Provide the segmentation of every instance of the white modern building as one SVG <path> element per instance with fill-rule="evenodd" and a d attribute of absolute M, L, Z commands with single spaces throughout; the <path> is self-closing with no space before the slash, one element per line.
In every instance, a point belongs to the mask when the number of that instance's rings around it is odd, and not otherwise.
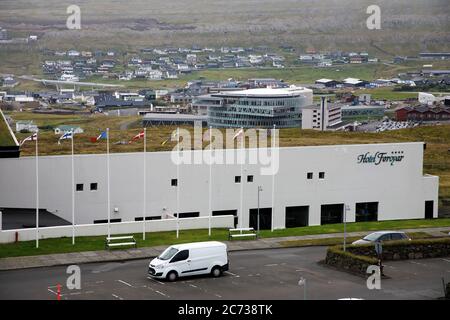
<path fill-rule="evenodd" d="M 207 107 L 208 125 L 216 128 L 223 127 L 235 128 L 239 127 L 250 128 L 271 128 L 275 125 L 279 128 L 296 127 L 300 127 L 301 123 L 301 108 L 312 104 L 313 98 L 313 91 L 307 88 L 293 86 L 284 88 L 261 88 L 233 91 L 227 91 L 196 97 L 193 101 L 194 108 L 198 110 L 203 110 Z"/>
<path fill-rule="evenodd" d="M 279 228 L 308 226 L 342 222 L 345 214 L 347 222 L 434 218 L 438 216 L 438 176 L 423 175 L 423 143 L 403 143 L 321 146 L 280 148 L 277 163 L 275 152 L 271 162 L 279 169 L 273 179 L 262 171 L 268 165 L 252 164 L 215 164 L 211 166 L 212 178 L 212 215 L 235 215 L 238 226 L 256 226 L 258 202 L 258 186 L 262 187 L 260 194 L 260 225 L 262 229 Z M 143 175 L 144 153 L 110 154 L 110 216 L 112 222 L 142 221 L 144 203 L 143 186 L 146 182 L 146 219 L 163 219 L 174 216 L 179 210 L 180 218 L 209 216 L 209 164 L 180 164 L 177 177 L 177 166 L 172 160 L 172 152 L 151 152 L 146 154 L 146 176 Z M 75 175 L 75 224 L 105 223 L 108 219 L 107 174 L 107 156 L 103 154 L 90 155 L 76 155 L 74 159 Z M 71 222 L 72 208 L 71 156 L 41 156 L 39 160 L 39 206 Z M 35 208 L 36 193 L 35 184 L 35 157 L 22 157 L 14 159 L 0 159 L 0 208 Z M 184 156 L 197 160 L 208 157 L 208 151 L 183 151 Z M 235 149 L 221 150 L 224 159 L 234 159 Z M 177 188 L 179 193 L 179 202 L 177 202 Z M 259 149 L 261 153 L 269 149 Z"/>
<path fill-rule="evenodd" d="M 320 104 L 313 105 L 307 106 L 302 108 L 302 129 L 311 129 L 324 131 L 329 130 L 333 130 L 340 129 L 343 125 L 342 121 L 342 117 L 341 106 L 337 104 L 329 103 L 328 102 L 325 97 L 322 97 Z"/>

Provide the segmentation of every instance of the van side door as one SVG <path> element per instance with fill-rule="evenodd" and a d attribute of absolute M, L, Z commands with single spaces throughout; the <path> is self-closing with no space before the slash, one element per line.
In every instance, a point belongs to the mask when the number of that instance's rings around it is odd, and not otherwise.
<path fill-rule="evenodd" d="M 177 270 L 179 274 L 177 275 L 182 276 L 187 274 L 185 273 L 189 273 L 190 268 L 189 251 L 190 250 L 183 250 L 179 252 L 171 259 L 170 264 L 173 268 Z"/>

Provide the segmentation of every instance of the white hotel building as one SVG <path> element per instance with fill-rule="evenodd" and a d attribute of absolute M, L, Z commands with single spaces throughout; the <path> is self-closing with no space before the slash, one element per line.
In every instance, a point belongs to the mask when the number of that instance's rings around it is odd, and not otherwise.
<path fill-rule="evenodd" d="M 423 161 L 424 143 L 403 143 L 295 147 L 279 148 L 279 169 L 273 180 L 271 175 L 262 175 L 260 164 L 244 164 L 242 177 L 240 164 L 212 164 L 212 215 L 236 215 L 242 227 L 255 226 L 258 203 L 258 185 L 263 189 L 260 194 L 261 229 L 279 228 L 294 227 L 342 222 L 345 209 L 347 222 L 436 218 L 438 213 L 438 176 L 423 175 Z M 179 168 L 179 181 L 176 166 L 171 160 L 171 152 L 148 152 L 146 158 L 146 176 L 143 176 L 143 153 L 110 154 L 110 215 L 113 222 L 142 221 L 143 209 L 143 184 L 146 180 L 146 219 L 164 219 L 177 212 L 177 188 L 179 188 L 179 206 L 180 217 L 209 216 L 209 164 L 182 164 Z M 75 172 L 75 224 L 104 223 L 108 218 L 106 154 L 76 155 L 74 160 Z M 39 160 L 39 191 L 40 207 L 71 222 L 72 213 L 71 156 L 41 156 Z M 35 157 L 22 157 L 13 159 L 0 159 L 0 208 L 35 208 Z M 276 188 L 272 199 L 272 180 Z M 223 150 L 228 155 L 235 150 Z M 241 212 L 241 194 L 243 207 Z"/>

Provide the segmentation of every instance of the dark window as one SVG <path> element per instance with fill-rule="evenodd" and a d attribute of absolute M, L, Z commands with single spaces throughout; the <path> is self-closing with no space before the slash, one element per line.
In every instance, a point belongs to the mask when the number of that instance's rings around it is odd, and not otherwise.
<path fill-rule="evenodd" d="M 307 179 L 313 179 L 313 173 L 312 172 L 308 172 L 307 175 Z"/>
<path fill-rule="evenodd" d="M 259 211 L 259 229 L 262 230 L 269 230 L 271 229 L 272 221 L 272 208 L 260 208 Z M 253 208 L 249 210 L 250 215 L 249 220 L 249 226 L 255 229 L 256 230 L 258 230 L 258 210 L 257 208 Z"/>
<path fill-rule="evenodd" d="M 177 186 L 178 184 L 178 180 L 176 179 L 171 179 L 171 186 Z"/>
<path fill-rule="evenodd" d="M 319 179 L 324 179 L 325 177 L 325 172 L 319 172 Z"/>
<path fill-rule="evenodd" d="M 188 259 L 189 255 L 189 250 L 182 250 L 175 255 L 170 262 L 171 263 L 180 261 L 184 261 L 184 260 Z"/>
<path fill-rule="evenodd" d="M 247 175 L 247 182 L 253 182 L 253 175 L 249 175 L 248 177 Z"/>
<path fill-rule="evenodd" d="M 425 201 L 425 219 L 432 219 L 433 217 L 433 212 L 434 202 L 432 201 Z"/>
<path fill-rule="evenodd" d="M 377 221 L 378 219 L 378 202 L 366 202 L 364 203 L 356 203 L 355 212 L 355 221 L 358 222 L 373 221 Z"/>
<path fill-rule="evenodd" d="M 331 224 L 342 223 L 343 221 L 343 216 L 344 204 L 329 204 L 325 205 L 321 205 L 321 223 L 322 225 L 327 224 Z"/>
<path fill-rule="evenodd" d="M 76 191 L 83 191 L 83 184 L 76 184 Z"/>
<path fill-rule="evenodd" d="M 405 236 L 403 234 L 399 233 L 392 233 L 391 236 L 391 240 L 404 240 L 405 238 Z"/>
<path fill-rule="evenodd" d="M 183 218 L 188 218 L 199 217 L 199 212 L 184 212 L 180 213 L 179 217 L 180 219 Z M 177 217 L 177 213 L 174 213 L 174 216 Z"/>
<path fill-rule="evenodd" d="M 301 227 L 308 226 L 309 214 L 309 206 L 298 206 L 296 207 L 286 207 L 285 213 L 286 215 L 286 219 L 285 224 L 286 228 Z"/>
<path fill-rule="evenodd" d="M 90 183 L 90 190 L 93 191 L 97 190 L 98 186 L 98 184 L 96 183 Z"/>
<path fill-rule="evenodd" d="M 382 235 L 379 239 L 379 241 L 387 241 L 391 240 L 391 235 L 389 234 L 384 234 L 386 235 Z"/>
<path fill-rule="evenodd" d="M 241 181 L 241 176 L 235 176 L 235 183 L 240 183 Z"/>
<path fill-rule="evenodd" d="M 145 219 L 146 221 L 151 220 L 160 220 L 163 218 L 160 216 L 149 216 L 145 217 Z M 141 217 L 135 217 L 135 221 L 141 221 L 144 219 Z"/>
<path fill-rule="evenodd" d="M 108 220 L 106 219 L 102 220 L 94 220 L 94 224 L 97 224 L 108 223 Z M 121 222 L 121 219 L 119 218 L 117 219 L 110 219 L 110 223 L 117 223 Z"/>

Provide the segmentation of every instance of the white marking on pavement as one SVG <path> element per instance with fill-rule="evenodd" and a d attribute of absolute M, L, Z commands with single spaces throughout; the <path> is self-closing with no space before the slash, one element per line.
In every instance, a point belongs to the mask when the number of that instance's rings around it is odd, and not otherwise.
<path fill-rule="evenodd" d="M 425 264 L 414 261 L 409 261 L 410 263 L 423 266 L 428 266 Z"/>
<path fill-rule="evenodd" d="M 221 298 L 222 298 L 222 296 L 218 294 L 214 294 L 216 297 Z"/>
<path fill-rule="evenodd" d="M 192 284 L 190 284 L 188 285 L 194 288 L 198 288 L 198 287 Z"/>
<path fill-rule="evenodd" d="M 441 259 L 444 261 L 450 263 L 450 260 L 446 259 Z"/>
<path fill-rule="evenodd" d="M 120 300 L 125 300 L 123 298 L 118 296 L 119 295 L 112 294 L 113 297 Z"/>
<path fill-rule="evenodd" d="M 159 294 L 164 296 L 168 298 L 169 298 L 169 296 L 165 294 L 164 293 L 157 290 L 154 291 L 158 293 L 159 293 Z"/>
<path fill-rule="evenodd" d="M 146 278 L 154 281 L 160 284 L 165 285 L 165 283 L 163 282 L 161 282 L 151 277 L 148 277 Z"/>
<path fill-rule="evenodd" d="M 117 281 L 122 283 L 130 287 L 134 288 L 134 286 L 122 280 L 117 280 Z"/>
<path fill-rule="evenodd" d="M 227 271 L 224 272 L 228 274 L 229 274 L 235 277 L 240 277 L 240 276 L 231 272 Z"/>
<path fill-rule="evenodd" d="M 268 264 L 263 266 L 268 267 L 278 266 L 278 264 Z"/>

